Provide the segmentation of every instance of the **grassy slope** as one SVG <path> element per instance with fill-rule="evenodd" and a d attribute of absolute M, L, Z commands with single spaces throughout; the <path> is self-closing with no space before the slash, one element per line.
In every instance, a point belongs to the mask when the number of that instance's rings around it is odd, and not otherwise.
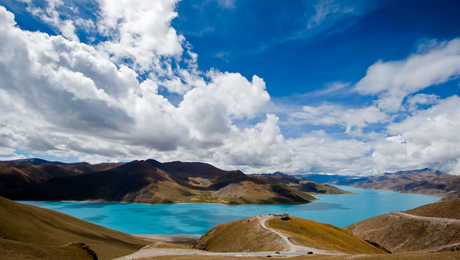
<path fill-rule="evenodd" d="M 156 183 L 151 183 L 138 191 L 126 194 L 121 201 L 143 203 L 196 203 L 200 202 L 230 204 L 292 204 L 307 203 L 316 199 L 308 194 L 286 186 L 281 187 L 274 191 L 271 184 L 258 184 L 248 181 L 230 184 L 216 191 L 210 190 L 203 190 L 193 189 L 189 187 L 183 186 L 171 180 L 167 180 Z"/>
<path fill-rule="evenodd" d="M 426 205 L 411 210 L 405 211 L 410 214 L 429 217 L 433 217 L 450 218 L 460 219 L 460 199 L 453 199 L 455 200 L 442 201 Z"/>
<path fill-rule="evenodd" d="M 424 169 L 422 170 L 408 171 L 390 174 L 381 175 L 368 177 L 361 181 L 356 182 L 351 185 L 362 188 L 383 189 L 406 193 L 414 193 L 438 196 L 440 196 L 444 199 L 452 199 L 460 197 L 460 176 L 445 174 L 441 174 L 438 172 L 428 169 Z"/>
<path fill-rule="evenodd" d="M 282 250 L 283 246 L 280 244 L 281 242 L 278 236 L 264 229 L 259 225 L 259 221 L 255 218 L 248 218 L 245 219 L 219 225 L 213 228 L 200 238 L 196 247 L 198 249 L 217 252 L 237 252 L 244 251 L 248 252 Z"/>
<path fill-rule="evenodd" d="M 280 231 L 285 234 L 289 235 L 291 237 L 299 244 L 310 247 L 321 249 L 331 250 L 354 254 L 364 253 L 368 254 L 385 253 L 382 250 L 377 248 L 353 235 L 348 231 L 331 225 L 294 217 L 290 217 L 290 220 L 282 220 L 278 218 L 273 218 L 267 222 L 269 226 Z"/>
<path fill-rule="evenodd" d="M 460 252 L 447 252 L 445 253 L 432 253 L 434 254 L 418 253 L 392 254 L 381 255 L 341 256 L 302 256 L 289 258 L 287 259 L 294 260 L 347 260 L 351 259 L 362 260 L 456 260 L 460 259 Z M 151 259 L 152 260 L 229 260 L 227 259 L 238 260 L 244 259 L 251 260 L 258 260 L 267 259 L 267 257 L 249 257 L 245 258 L 237 257 L 206 256 L 164 256 L 162 257 L 147 258 L 143 260 Z"/>
<path fill-rule="evenodd" d="M 38 208 L 33 206 L 20 204 L 0 197 L 0 255 L 3 255 L 3 259 L 9 259 L 5 256 L 17 254 L 13 259 L 18 259 L 26 257 L 21 255 L 30 255 L 32 259 L 67 259 L 63 257 L 54 258 L 51 256 L 61 251 L 64 253 L 72 252 L 76 254 L 81 254 L 81 249 L 70 247 L 62 249 L 62 246 L 69 243 L 82 242 L 89 246 L 98 255 L 99 259 L 107 259 L 131 253 L 148 243 L 143 240 L 135 238 L 129 235 L 99 226 L 50 210 Z"/>
<path fill-rule="evenodd" d="M 0 259 L 5 260 L 33 259 L 59 260 L 61 259 L 74 260 L 90 260 L 94 259 L 91 254 L 82 247 L 82 245 L 76 244 L 71 244 L 58 247 L 54 246 L 46 246 L 20 242 L 3 239 L 0 239 Z"/>
<path fill-rule="evenodd" d="M 383 250 L 376 248 L 370 244 L 352 235 L 349 231 L 333 226 L 299 218 L 291 217 L 291 220 L 285 221 L 275 218 L 268 221 L 267 225 L 280 231 L 286 234 L 295 240 L 299 244 L 320 249 L 333 250 L 348 253 L 364 253 L 368 254 L 385 253 Z M 259 223 L 257 217 L 253 217 L 216 226 L 200 238 L 196 248 L 210 251 L 221 252 L 256 251 L 270 251 L 283 250 L 283 246 L 282 242 L 278 236 L 262 228 Z"/>
<path fill-rule="evenodd" d="M 443 247 L 460 243 L 460 224 L 456 223 L 438 223 L 425 220 L 416 219 L 392 214 L 386 214 L 359 222 L 347 227 L 352 233 L 362 238 L 376 243 L 393 252 L 401 252 L 425 250 L 438 251 Z"/>
<path fill-rule="evenodd" d="M 290 204 L 307 203 L 316 200 L 313 196 L 295 189 L 289 187 L 285 185 L 273 184 L 260 184 L 249 181 L 245 181 L 243 182 L 230 184 L 212 193 L 213 198 L 214 197 L 232 204 Z"/>

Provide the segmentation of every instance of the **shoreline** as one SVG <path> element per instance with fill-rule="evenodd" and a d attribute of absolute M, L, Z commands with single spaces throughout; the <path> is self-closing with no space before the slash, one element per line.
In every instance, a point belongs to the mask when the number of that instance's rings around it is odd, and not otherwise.
<path fill-rule="evenodd" d="M 216 202 L 184 202 L 162 203 L 156 203 L 134 202 L 119 201 L 95 200 L 13 200 L 19 202 L 25 202 L 29 201 L 34 202 L 60 202 L 83 203 L 102 203 L 125 204 L 129 204 L 152 205 L 185 205 L 190 204 L 188 205 L 197 204 L 218 204 L 228 206 L 254 205 L 298 205 L 309 204 L 317 201 L 320 199 L 316 198 L 310 202 L 304 203 L 280 203 L 276 204 L 272 203 L 248 203 L 236 204 Z M 315 194 L 318 195 L 337 195 L 350 194 L 348 193 L 341 194 Z"/>

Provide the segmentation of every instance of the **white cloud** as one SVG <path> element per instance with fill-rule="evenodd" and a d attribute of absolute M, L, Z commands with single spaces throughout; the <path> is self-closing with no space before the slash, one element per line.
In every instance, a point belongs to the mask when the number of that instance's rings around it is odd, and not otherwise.
<path fill-rule="evenodd" d="M 94 154 L 100 158 L 107 157 L 131 158 L 148 154 L 150 149 L 158 151 L 170 151 L 178 149 L 199 149 L 218 145 L 225 141 L 228 131 L 239 131 L 232 121 L 238 119 L 251 118 L 258 114 L 260 109 L 270 98 L 265 89 L 265 82 L 256 76 L 249 81 L 238 73 L 225 73 L 214 71 L 207 73 L 208 81 L 197 76 L 196 67 L 191 66 L 189 70 L 182 69 L 171 74 L 172 79 L 176 77 L 195 86 L 186 91 L 182 101 L 177 108 L 164 97 L 158 94 L 158 87 L 166 84 L 154 76 L 140 83 L 136 71 L 122 64 L 114 64 L 107 53 L 95 47 L 66 39 L 60 36 L 50 36 L 44 33 L 24 31 L 15 26 L 14 16 L 4 8 L 0 6 L 0 56 L 0 94 L 1 102 L 0 111 L 8 111 L 0 116 L 8 144 L 4 147 L 47 152 L 62 156 L 75 156 L 81 154 Z M 193 59 L 197 58 L 193 55 L 189 55 Z"/>
<path fill-rule="evenodd" d="M 195 88 L 186 93 L 180 105 L 178 110 L 192 129 L 192 135 L 202 141 L 208 140 L 210 142 L 221 139 L 230 131 L 232 118 L 241 119 L 247 117 L 253 117 L 260 109 L 264 105 L 271 99 L 265 89 L 265 83 L 261 78 L 254 76 L 251 83 L 238 73 L 230 73 L 210 72 L 209 76 L 211 80 L 207 86 Z"/>
<path fill-rule="evenodd" d="M 234 2 L 237 0 L 217 0 L 219 5 L 220 6 L 227 9 L 232 9 L 236 7 L 236 3 Z"/>
<path fill-rule="evenodd" d="M 137 69 L 148 71 L 153 65 L 158 70 L 161 66 L 160 56 L 174 56 L 181 55 L 183 51 L 182 43 L 184 39 L 183 36 L 177 34 L 176 30 L 169 24 L 178 14 L 174 11 L 177 0 L 146 1 L 144 0 L 121 0 L 117 1 L 105 0 L 98 0 L 101 11 L 101 17 L 97 24 L 99 31 L 111 38 L 110 40 L 100 44 L 99 49 L 103 51 L 107 51 L 115 56 L 118 60 L 123 59 L 132 59 Z"/>
<path fill-rule="evenodd" d="M 313 16 L 311 16 L 307 24 L 307 29 L 311 29 L 322 24 L 329 15 L 337 13 L 351 13 L 355 10 L 351 7 L 347 7 L 343 6 L 338 2 L 334 0 L 321 0 L 313 7 L 315 8 L 315 12 Z"/>
<path fill-rule="evenodd" d="M 62 33 L 62 35 L 68 39 L 79 41 L 79 39 L 75 32 L 76 28 L 73 21 L 69 19 L 63 19 L 57 9 L 57 8 L 61 8 L 65 6 L 64 0 L 46 0 L 47 6 L 44 8 L 34 5 L 33 1 L 24 1 L 27 5 L 27 10 L 32 14 L 38 17 L 43 21 L 51 25 L 57 29 Z"/>
<path fill-rule="evenodd" d="M 197 63 L 198 55 L 190 51 L 192 46 L 171 27 L 171 20 L 176 16 L 175 7 L 176 1 L 168 0 L 149 1 L 101 1 L 99 18 L 94 26 L 108 37 L 106 41 L 93 45 L 81 43 L 61 28 L 58 36 L 21 30 L 15 23 L 13 15 L 0 5 L 0 110 L 0 154 L 2 158 L 17 157 L 17 150 L 63 157 L 73 157 L 92 162 L 153 158 L 164 161 L 179 160 L 206 161 L 227 169 L 241 168 L 250 172 L 281 170 L 291 172 L 322 172 L 356 174 L 371 174 L 377 171 L 430 167 L 448 170 L 459 170 L 460 146 L 456 132 L 460 125 L 460 99 L 456 97 L 444 99 L 428 94 L 416 94 L 419 90 L 427 86 L 444 82 L 458 75 L 459 39 L 429 47 L 403 61 L 377 63 L 370 67 L 367 74 L 354 88 L 363 95 L 377 95 L 379 99 L 375 104 L 355 108 L 334 104 L 293 106 L 277 114 L 264 114 L 270 101 L 264 80 L 256 76 L 248 79 L 239 74 L 212 70 L 208 72 L 199 71 Z M 286 137 L 280 128 L 290 125 L 342 126 L 346 135 L 334 137 L 324 131 L 311 131 L 295 138 Z M 390 111 L 401 104 L 405 98 L 409 117 L 395 124 Z M 325 95 L 346 89 L 350 84 L 337 81 L 315 95 Z M 373 124 L 386 124 L 387 128 L 378 133 L 363 135 L 362 130 Z M 175 104 L 160 94 L 165 89 L 180 96 Z M 59 12 L 59 0 L 51 11 L 42 10 L 45 20 Z M 78 27 L 93 27 L 76 17 L 66 19 Z M 57 27 L 61 22 L 50 20 Z M 291 120 L 286 124 L 282 116 Z"/>
<path fill-rule="evenodd" d="M 422 105 L 432 105 L 437 104 L 440 100 L 439 96 L 431 94 L 416 94 L 416 95 L 409 97 L 406 102 L 407 107 L 410 112 L 415 112 L 417 111 L 419 107 L 417 106 Z"/>
<path fill-rule="evenodd" d="M 336 94 L 342 92 L 346 89 L 351 86 L 351 83 L 347 82 L 335 81 L 337 82 L 333 82 L 326 84 L 325 88 L 315 91 L 304 94 L 303 96 L 308 97 L 315 97 L 319 96 L 332 95 L 330 94 L 338 95 Z"/>
<path fill-rule="evenodd" d="M 365 95 L 378 95 L 379 99 L 377 103 L 380 109 L 390 112 L 397 112 L 400 108 L 403 99 L 408 95 L 428 87 L 446 82 L 453 78 L 460 76 L 460 39 L 454 39 L 450 41 L 440 43 L 434 46 L 424 48 L 424 52 L 409 56 L 406 60 L 385 62 L 379 61 L 368 68 L 366 76 L 356 84 L 355 89 L 358 93 Z"/>
<path fill-rule="evenodd" d="M 286 144 L 283 136 L 278 126 L 278 117 L 269 113 L 265 121 L 257 124 L 253 127 L 248 128 L 241 130 L 233 128 L 230 134 L 231 138 L 225 141 L 222 148 L 220 148 L 217 154 L 218 159 L 228 165 L 233 165 L 237 167 L 244 164 L 250 171 L 251 168 L 260 170 L 265 168 L 273 170 L 275 165 L 280 168 L 290 160 L 290 149 Z"/>
<path fill-rule="evenodd" d="M 376 106 L 372 106 L 361 108 L 348 108 L 338 105 L 324 104 L 326 105 L 314 106 L 303 106 L 301 111 L 292 113 L 293 120 L 299 124 L 307 124 L 319 126 L 324 125 L 340 125 L 346 128 L 345 132 L 351 134 L 353 129 L 359 132 L 361 129 L 366 127 L 370 124 L 377 123 L 386 123 L 389 119 L 388 115 L 381 111 Z"/>
<path fill-rule="evenodd" d="M 460 129 L 460 98 L 456 95 L 441 101 L 429 109 L 418 111 L 412 116 L 399 123 L 393 123 L 388 126 L 388 132 L 391 136 L 377 143 L 374 155 L 378 169 L 409 169 L 429 167 L 459 173 L 460 171 L 460 140 L 458 136 L 458 129 Z"/>
<path fill-rule="evenodd" d="M 292 154 L 292 163 L 287 166 L 287 170 L 304 172 L 306 173 L 313 172 L 364 175 L 376 173 L 373 161 L 369 156 L 373 146 L 365 142 L 351 139 L 335 139 L 331 137 L 323 131 L 319 131 L 304 136 L 300 138 L 290 139 L 286 142 L 293 149 Z"/>

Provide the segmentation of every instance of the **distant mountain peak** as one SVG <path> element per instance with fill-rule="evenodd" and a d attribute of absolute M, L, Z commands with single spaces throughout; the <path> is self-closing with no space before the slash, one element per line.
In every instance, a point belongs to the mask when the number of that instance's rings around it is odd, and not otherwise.
<path fill-rule="evenodd" d="M 437 175 L 440 175 L 445 174 L 445 173 L 438 170 L 434 170 L 430 168 L 422 168 L 424 169 L 408 170 L 393 172 L 387 172 L 382 175 L 386 175 L 385 176 L 391 175 L 395 175 L 412 174 L 416 174 L 428 172 L 433 173 Z"/>
<path fill-rule="evenodd" d="M 283 173 L 279 171 L 275 171 L 277 172 L 269 173 L 263 173 L 257 175 L 270 176 L 290 176 L 290 175 Z"/>
<path fill-rule="evenodd" d="M 26 164 L 28 163 L 34 165 L 52 164 L 59 165 L 89 165 L 89 163 L 85 162 L 80 162 L 68 163 L 57 161 L 49 161 L 44 159 L 38 158 L 27 158 L 23 159 L 18 159 L 14 160 L 0 161 L 0 165 L 8 165 L 13 166 L 17 165 Z"/>

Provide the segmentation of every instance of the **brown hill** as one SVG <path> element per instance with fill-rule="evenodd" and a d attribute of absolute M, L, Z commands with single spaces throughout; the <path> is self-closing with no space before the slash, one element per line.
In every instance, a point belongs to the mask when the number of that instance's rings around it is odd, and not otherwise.
<path fill-rule="evenodd" d="M 346 228 L 355 235 L 371 242 L 376 243 L 393 252 L 421 251 L 420 250 L 431 252 L 460 250 L 460 220 L 456 218 L 445 218 L 446 216 L 453 217 L 458 217 L 458 206 L 459 200 L 452 200 L 431 204 L 412 210 L 405 212 L 398 212 L 382 215 L 359 222 Z"/>
<path fill-rule="evenodd" d="M 356 237 L 346 230 L 330 225 L 294 217 L 271 215 L 265 215 L 245 219 L 219 225 L 213 228 L 200 238 L 196 246 L 199 249 L 217 252 L 246 252 L 269 251 L 313 251 L 339 253 L 349 253 L 356 254 L 360 253 L 371 254 L 385 253 L 386 252 Z"/>
<path fill-rule="evenodd" d="M 73 163 L 69 164 L 57 162 L 51 162 L 39 159 L 23 159 L 25 160 L 4 161 L 0 161 L 0 196 L 12 197 L 23 192 L 32 186 L 46 182 L 54 178 L 71 176 L 111 169 L 121 164 L 118 163 L 110 163 L 96 164 L 92 165 L 87 163 Z"/>
<path fill-rule="evenodd" d="M 344 192 L 331 186 L 327 186 L 313 182 L 304 181 L 294 178 L 287 182 L 283 179 L 249 176 L 240 171 L 224 171 L 209 164 L 194 162 L 175 162 L 163 163 L 153 160 L 145 160 L 119 164 L 106 164 L 92 165 L 84 163 L 78 164 L 67 164 L 46 162 L 32 163 L 28 161 L 22 163 L 6 164 L 0 163 L 0 173 L 5 173 L 0 175 L 0 187 L 5 187 L 0 194 L 12 199 L 21 200 L 96 200 L 153 203 L 202 202 L 211 202 L 237 204 L 256 203 L 274 204 L 289 203 L 306 203 L 315 200 L 311 193 L 341 193 Z"/>
<path fill-rule="evenodd" d="M 260 221 L 258 217 L 252 217 L 219 225 L 213 228 L 200 238 L 195 248 L 208 251 L 219 252 L 245 252 L 268 251 L 276 251 L 283 250 L 286 248 L 282 243 L 281 238 L 274 233 L 265 229 L 260 225 Z"/>
<path fill-rule="evenodd" d="M 454 199 L 446 201 L 441 201 L 434 203 L 428 204 L 405 212 L 407 213 L 420 216 L 431 217 L 445 218 L 460 219 L 460 199 Z"/>
<path fill-rule="evenodd" d="M 377 189 L 384 189 L 407 193 L 415 193 L 439 196 L 441 196 L 445 199 L 460 198 L 460 176 L 447 174 L 428 169 L 421 169 L 423 170 L 406 171 L 391 173 L 387 173 L 383 175 L 372 176 L 355 181 L 352 185 L 357 187 Z"/>
<path fill-rule="evenodd" d="M 352 259 L 367 260 L 456 260 L 460 259 L 460 251 L 458 252 L 454 252 L 432 253 L 429 254 L 416 252 L 396 254 L 374 255 L 351 255 L 336 256 L 316 255 L 300 256 L 287 258 L 290 260 L 348 260 Z M 184 256 L 163 256 L 147 258 L 143 258 L 143 260 L 241 260 L 243 257 L 216 256 L 190 255 L 186 255 Z M 267 255 L 262 257 L 246 257 L 243 259 L 250 260 L 260 260 L 267 259 Z M 273 259 L 277 259 L 274 255 Z"/>
<path fill-rule="evenodd" d="M 80 220 L 54 211 L 14 202 L 0 196 L 0 259 L 94 259 L 94 252 L 99 259 L 110 259 L 128 254 L 137 250 L 146 244 L 146 241 L 135 238 L 127 234 L 115 231 Z"/>
<path fill-rule="evenodd" d="M 296 244 L 319 249 L 351 254 L 382 254 L 387 252 L 355 236 L 350 232 L 346 230 L 329 224 L 325 224 L 310 220 L 294 217 L 289 217 L 289 219 L 277 218 L 271 218 L 267 223 L 268 226 L 277 230 L 287 235 Z"/>

